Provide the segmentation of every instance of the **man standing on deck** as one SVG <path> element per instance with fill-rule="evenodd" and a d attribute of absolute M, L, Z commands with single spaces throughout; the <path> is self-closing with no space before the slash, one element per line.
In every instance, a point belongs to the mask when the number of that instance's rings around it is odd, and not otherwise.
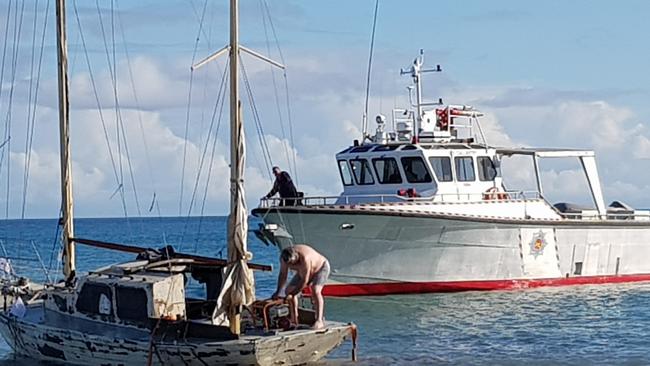
<path fill-rule="evenodd" d="M 298 193 L 296 188 L 290 176 L 287 172 L 283 171 L 275 165 L 272 169 L 274 176 L 276 177 L 272 189 L 264 198 L 269 198 L 278 193 L 281 199 L 280 206 L 294 206 L 296 202 L 296 197 L 298 197 Z"/>
<path fill-rule="evenodd" d="M 289 270 L 295 271 L 295 273 L 285 290 L 286 299 L 291 302 L 293 322 L 298 325 L 298 296 L 305 287 L 310 286 L 312 303 L 316 314 L 316 321 L 313 326 L 314 330 L 324 327 L 323 317 L 324 309 L 324 300 L 322 294 L 322 290 L 330 274 L 330 266 L 328 260 L 322 255 L 308 245 L 294 245 L 294 246 L 283 249 L 280 256 L 280 270 L 276 292 L 272 296 L 273 299 L 277 299 L 280 293 L 285 286 Z"/>

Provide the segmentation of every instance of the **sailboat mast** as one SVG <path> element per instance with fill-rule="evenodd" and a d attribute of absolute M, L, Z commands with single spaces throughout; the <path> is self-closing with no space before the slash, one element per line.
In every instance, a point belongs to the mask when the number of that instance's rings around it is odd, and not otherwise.
<path fill-rule="evenodd" d="M 231 179 L 230 184 L 231 202 L 228 223 L 228 261 L 235 264 L 234 270 L 242 275 L 248 272 L 246 265 L 247 241 L 247 217 L 248 213 L 246 207 L 244 188 L 245 150 L 244 131 L 241 116 L 241 106 L 239 98 L 238 67 L 239 48 L 238 33 L 238 0 L 230 0 L 230 23 L 231 27 L 230 42 L 230 117 Z M 231 303 L 228 313 L 231 331 L 235 334 L 240 334 L 241 300 Z M 245 284 L 241 281 L 237 286 L 236 292 L 244 291 Z M 253 288 L 250 295 L 255 296 Z"/>
<path fill-rule="evenodd" d="M 231 159 L 231 214 L 236 206 L 236 199 L 237 181 L 243 180 L 243 176 L 239 176 L 240 172 L 239 167 L 240 162 L 244 157 L 239 155 L 238 151 L 239 149 L 238 133 L 240 129 L 239 91 L 238 72 L 239 42 L 238 37 L 238 0 L 230 0 L 230 61 L 230 128 L 231 134 L 230 139 Z"/>
<path fill-rule="evenodd" d="M 63 269 L 64 277 L 68 280 L 74 277 L 75 271 L 75 251 L 74 242 L 70 240 L 74 236 L 73 217 L 73 207 L 72 184 L 69 138 L 69 99 L 68 101 L 67 49 L 65 15 L 65 0 L 56 0 L 57 36 L 57 44 L 59 104 L 60 146 L 62 203 L 62 215 L 60 223 L 62 227 L 63 259 L 64 264 Z"/>

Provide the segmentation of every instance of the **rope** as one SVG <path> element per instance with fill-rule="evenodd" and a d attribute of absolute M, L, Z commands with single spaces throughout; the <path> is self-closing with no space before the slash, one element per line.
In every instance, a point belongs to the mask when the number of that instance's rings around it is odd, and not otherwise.
<path fill-rule="evenodd" d="M 366 82 L 365 101 L 365 105 L 363 117 L 362 134 L 362 140 L 365 140 L 367 133 L 368 116 L 369 102 L 369 96 L 371 76 L 372 61 L 373 57 L 374 46 L 377 17 L 378 12 L 379 0 L 376 0 L 375 5 L 372 31 L 370 47 L 368 62 L 367 77 Z"/>

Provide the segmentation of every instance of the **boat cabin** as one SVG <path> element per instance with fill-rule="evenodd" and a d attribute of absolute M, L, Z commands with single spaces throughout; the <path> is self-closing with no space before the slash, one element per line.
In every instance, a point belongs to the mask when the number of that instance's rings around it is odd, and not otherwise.
<path fill-rule="evenodd" d="M 481 198 L 483 194 L 496 195 L 504 191 L 497 150 L 477 141 L 472 128 L 478 125 L 478 117 L 483 114 L 468 106 L 451 105 L 423 112 L 417 135 L 413 128 L 417 119 L 412 111 L 393 110 L 392 132 L 385 132 L 385 116 L 378 116 L 376 133 L 361 144 L 356 143 L 335 155 L 344 190 L 338 203 L 369 202 L 367 196 L 375 196 L 371 201 L 396 201 L 402 197 L 444 201 L 462 201 L 474 196 Z"/>
<path fill-rule="evenodd" d="M 76 319 L 150 330 L 154 328 L 161 320 L 167 323 L 193 323 L 188 331 L 195 331 L 202 326 L 217 327 L 211 330 L 218 338 L 229 334 L 228 328 L 214 326 L 211 321 L 217 303 L 216 296 L 220 291 L 222 275 L 222 267 L 198 265 L 190 259 L 173 259 L 155 262 L 139 261 L 128 262 L 103 268 L 79 278 L 74 288 L 65 288 L 57 286 L 47 290 L 44 299 L 45 314 L 55 317 L 59 314 L 69 315 Z M 200 282 L 206 284 L 206 299 L 196 299 L 186 296 L 186 283 L 188 274 Z"/>
<path fill-rule="evenodd" d="M 493 189 L 502 191 L 502 179 L 496 150 L 474 144 L 456 143 L 446 143 L 416 144 L 398 142 L 383 144 L 367 144 L 349 147 L 336 155 L 339 172 L 344 189 L 340 199 L 346 202 L 364 202 L 364 196 L 374 196 L 373 201 L 392 201 L 399 200 L 399 196 L 411 198 L 423 198 L 450 201 L 467 199 L 468 196 L 480 195 Z"/>

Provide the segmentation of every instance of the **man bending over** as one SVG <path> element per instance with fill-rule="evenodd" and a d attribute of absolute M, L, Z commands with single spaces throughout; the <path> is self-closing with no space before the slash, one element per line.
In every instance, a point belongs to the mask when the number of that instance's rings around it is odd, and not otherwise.
<path fill-rule="evenodd" d="M 309 246 L 305 245 L 294 245 L 294 246 L 283 249 L 280 256 L 280 270 L 276 292 L 272 296 L 273 299 L 277 299 L 280 293 L 285 286 L 289 270 L 296 272 L 285 289 L 286 298 L 291 302 L 293 322 L 298 325 L 298 296 L 305 287 L 310 286 L 312 302 L 316 313 L 316 321 L 313 326 L 314 330 L 324 327 L 323 317 L 324 309 L 324 302 L 322 294 L 322 290 L 328 278 L 330 271 L 330 266 L 328 261 L 325 257 Z"/>

